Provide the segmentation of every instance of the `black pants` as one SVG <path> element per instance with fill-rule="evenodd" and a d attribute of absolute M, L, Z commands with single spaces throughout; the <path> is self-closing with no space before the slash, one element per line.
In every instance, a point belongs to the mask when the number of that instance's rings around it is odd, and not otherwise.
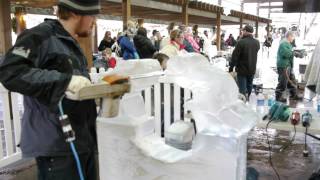
<path fill-rule="evenodd" d="M 278 74 L 278 86 L 277 84 L 275 95 L 276 93 L 276 99 L 280 99 L 282 96 L 283 92 L 287 89 L 289 90 L 290 96 L 295 96 L 297 92 L 296 87 L 294 87 L 290 82 L 289 84 L 289 79 L 292 81 L 296 80 L 295 79 L 293 74 L 291 68 L 277 68 Z M 289 78 L 288 80 L 288 78 L 286 74 L 288 71 Z"/>
<path fill-rule="evenodd" d="M 80 180 L 80 177 L 77 170 L 76 162 L 74 158 L 74 156 L 56 156 L 52 157 L 37 157 L 36 160 L 37 165 L 38 169 L 38 180 Z M 98 172 L 95 153 L 89 153 L 85 154 L 79 154 L 79 156 L 81 163 L 83 173 L 85 180 L 97 180 L 97 172 Z"/>

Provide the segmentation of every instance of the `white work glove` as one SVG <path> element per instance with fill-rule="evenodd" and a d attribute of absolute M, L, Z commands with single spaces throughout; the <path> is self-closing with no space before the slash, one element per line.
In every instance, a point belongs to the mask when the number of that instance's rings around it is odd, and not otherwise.
<path fill-rule="evenodd" d="M 91 85 L 91 83 L 89 79 L 83 76 L 77 75 L 73 75 L 65 93 L 69 99 L 73 99 L 72 96 L 78 92 L 78 91 L 84 87 Z"/>

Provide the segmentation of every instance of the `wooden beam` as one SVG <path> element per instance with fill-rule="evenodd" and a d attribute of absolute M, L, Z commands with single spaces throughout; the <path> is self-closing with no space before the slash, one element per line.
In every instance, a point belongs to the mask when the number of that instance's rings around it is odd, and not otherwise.
<path fill-rule="evenodd" d="M 216 35 L 216 44 L 218 52 L 220 49 L 221 51 L 221 34 L 220 36 L 221 32 L 221 14 L 219 11 L 217 14 L 216 24 L 217 28 Z"/>
<path fill-rule="evenodd" d="M 92 46 L 92 51 L 94 52 L 98 52 L 98 36 L 97 38 L 98 30 L 96 22 L 94 28 L 93 26 L 94 30 L 93 31 L 94 35 L 92 37 L 92 43 L 93 41 Z"/>
<path fill-rule="evenodd" d="M 88 66 L 88 70 L 93 66 L 93 62 L 92 53 L 93 55 L 92 46 L 92 36 L 90 36 L 83 38 L 79 38 L 77 39 L 79 43 L 81 48 L 82 48 L 82 52 L 83 52 L 87 60 Z"/>
<path fill-rule="evenodd" d="M 278 8 L 276 9 L 283 8 L 283 6 L 278 6 L 280 5 L 276 6 L 272 5 L 274 6 L 264 6 L 260 5 L 259 8 L 260 9 L 271 9 Z"/>
<path fill-rule="evenodd" d="M 187 16 L 189 16 L 188 12 L 188 8 L 189 0 L 184 0 L 183 4 L 182 5 L 182 23 L 187 26 L 188 26 L 189 22 L 189 17 Z"/>
<path fill-rule="evenodd" d="M 0 0 L 0 56 L 1 54 L 3 55 L 10 49 L 12 45 L 11 28 L 10 6 L 10 1 L 8 0 Z"/>
<path fill-rule="evenodd" d="M 10 0 L 11 4 L 19 6 L 29 7 L 42 8 L 47 8 L 51 7 L 55 5 L 57 5 L 58 1 L 59 0 Z"/>
<path fill-rule="evenodd" d="M 131 0 L 122 0 L 122 9 L 123 25 L 123 30 L 126 30 L 127 28 L 127 24 L 131 17 Z"/>
<path fill-rule="evenodd" d="M 283 2 L 283 0 L 243 0 L 243 3 L 259 3 L 257 2 L 261 3 L 276 2 Z"/>
<path fill-rule="evenodd" d="M 272 2 L 269 2 L 268 15 L 269 20 L 270 19 L 271 11 L 271 7 L 270 9 L 271 3 Z M 268 22 L 268 24 L 269 24 L 269 23 Z"/>
<path fill-rule="evenodd" d="M 144 21 L 144 19 L 140 18 L 136 21 L 138 22 L 138 27 L 143 27 Z"/>

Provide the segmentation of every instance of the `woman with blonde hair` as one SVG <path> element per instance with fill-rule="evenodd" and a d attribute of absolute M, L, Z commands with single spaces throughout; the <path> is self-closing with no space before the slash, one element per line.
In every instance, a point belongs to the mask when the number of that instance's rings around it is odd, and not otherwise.
<path fill-rule="evenodd" d="M 184 51 L 185 46 L 183 45 L 184 37 L 183 32 L 180 30 L 176 29 L 176 30 L 171 31 L 170 36 L 170 43 L 164 47 L 164 48 L 159 51 L 164 54 L 165 54 L 170 57 L 171 57 L 175 56 L 179 54 L 179 52 Z"/>

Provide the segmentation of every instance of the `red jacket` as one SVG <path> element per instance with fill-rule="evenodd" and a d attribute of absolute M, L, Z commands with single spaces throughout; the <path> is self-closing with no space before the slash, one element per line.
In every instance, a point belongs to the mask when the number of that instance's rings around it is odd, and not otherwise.
<path fill-rule="evenodd" d="M 108 68 L 115 68 L 116 64 L 116 59 L 113 57 L 111 57 L 108 61 Z"/>

